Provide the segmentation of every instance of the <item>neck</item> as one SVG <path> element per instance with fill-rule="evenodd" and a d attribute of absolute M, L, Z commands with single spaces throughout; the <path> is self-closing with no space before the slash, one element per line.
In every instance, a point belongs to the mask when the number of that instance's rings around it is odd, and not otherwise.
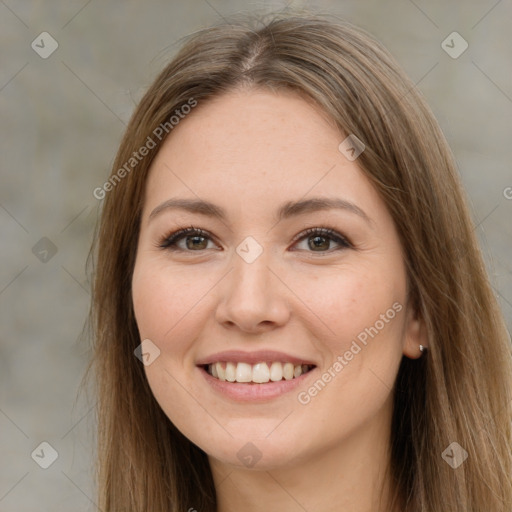
<path fill-rule="evenodd" d="M 374 421 L 370 424 L 361 426 L 337 445 L 324 447 L 323 451 L 305 455 L 301 460 L 295 460 L 286 467 L 282 466 L 257 470 L 234 466 L 209 458 L 217 494 L 217 512 L 232 512 L 242 510 L 249 512 L 276 510 L 287 512 L 306 510 L 321 510 L 325 512 L 391 512 L 386 504 L 392 490 L 388 471 L 390 459 L 389 448 L 390 428 L 383 429 L 382 424 Z M 390 420 L 384 423 L 390 426 Z"/>

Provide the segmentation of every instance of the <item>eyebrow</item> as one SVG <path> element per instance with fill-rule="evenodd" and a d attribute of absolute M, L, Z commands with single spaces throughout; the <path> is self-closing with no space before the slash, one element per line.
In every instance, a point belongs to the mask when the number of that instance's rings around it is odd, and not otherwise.
<path fill-rule="evenodd" d="M 277 217 L 278 221 L 302 214 L 331 209 L 340 209 L 357 215 L 372 225 L 372 221 L 364 211 L 352 202 L 339 198 L 331 198 L 315 197 L 306 200 L 285 202 L 280 208 L 277 213 Z M 227 218 L 225 210 L 218 206 L 205 200 L 195 199 L 171 198 L 158 205 L 151 213 L 148 220 L 152 220 L 156 216 L 165 210 L 174 209 L 181 209 L 192 213 L 199 214 L 219 219 L 224 222 Z"/>

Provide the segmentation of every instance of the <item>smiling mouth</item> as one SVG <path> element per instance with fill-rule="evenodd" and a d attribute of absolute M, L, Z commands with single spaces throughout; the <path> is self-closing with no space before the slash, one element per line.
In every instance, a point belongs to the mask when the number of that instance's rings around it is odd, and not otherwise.
<path fill-rule="evenodd" d="M 240 362 L 236 363 L 232 362 L 217 362 L 211 364 L 203 365 L 203 367 L 209 375 L 221 381 L 252 384 L 264 384 L 270 382 L 278 382 L 284 380 L 293 380 L 310 371 L 315 367 L 314 365 L 304 364 L 295 365 L 289 362 L 284 363 L 278 362 L 262 362 L 252 365 L 248 363 Z"/>

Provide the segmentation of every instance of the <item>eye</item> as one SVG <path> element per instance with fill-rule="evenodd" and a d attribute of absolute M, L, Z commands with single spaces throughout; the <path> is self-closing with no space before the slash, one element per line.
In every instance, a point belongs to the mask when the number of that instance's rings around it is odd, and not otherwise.
<path fill-rule="evenodd" d="M 333 252 L 329 250 L 331 242 L 334 242 L 340 246 L 337 250 L 350 248 L 353 247 L 352 245 L 344 236 L 332 229 L 324 227 L 318 228 L 311 228 L 299 234 L 295 239 L 297 241 L 307 241 L 307 248 L 314 252 Z"/>
<path fill-rule="evenodd" d="M 207 231 L 191 226 L 191 227 L 179 230 L 166 236 L 159 244 L 159 247 L 163 249 L 174 250 L 190 251 L 203 250 L 207 249 L 208 241 L 211 241 L 211 235 Z M 180 243 L 184 240 L 184 246 Z"/>
<path fill-rule="evenodd" d="M 158 244 L 159 248 L 175 251 L 179 251 L 194 252 L 208 249 L 208 242 L 212 242 L 213 237 L 210 233 L 204 230 L 191 226 L 188 228 L 181 229 L 164 237 Z M 351 243 L 341 234 L 330 228 L 322 227 L 317 228 L 310 228 L 302 232 L 294 238 L 294 245 L 302 241 L 307 241 L 307 248 L 313 252 L 333 252 L 329 245 L 333 242 L 341 246 L 337 250 L 349 248 L 353 247 Z"/>

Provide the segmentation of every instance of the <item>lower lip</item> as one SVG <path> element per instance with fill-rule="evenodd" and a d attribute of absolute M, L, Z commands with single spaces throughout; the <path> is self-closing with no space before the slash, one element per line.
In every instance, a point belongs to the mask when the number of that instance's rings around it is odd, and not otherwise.
<path fill-rule="evenodd" d="M 296 378 L 290 380 L 270 381 L 267 383 L 242 383 L 222 381 L 212 376 L 202 367 L 197 367 L 208 384 L 218 393 L 233 400 L 244 402 L 263 402 L 276 398 L 292 391 L 298 387 L 304 384 L 304 382 L 316 368 Z"/>

